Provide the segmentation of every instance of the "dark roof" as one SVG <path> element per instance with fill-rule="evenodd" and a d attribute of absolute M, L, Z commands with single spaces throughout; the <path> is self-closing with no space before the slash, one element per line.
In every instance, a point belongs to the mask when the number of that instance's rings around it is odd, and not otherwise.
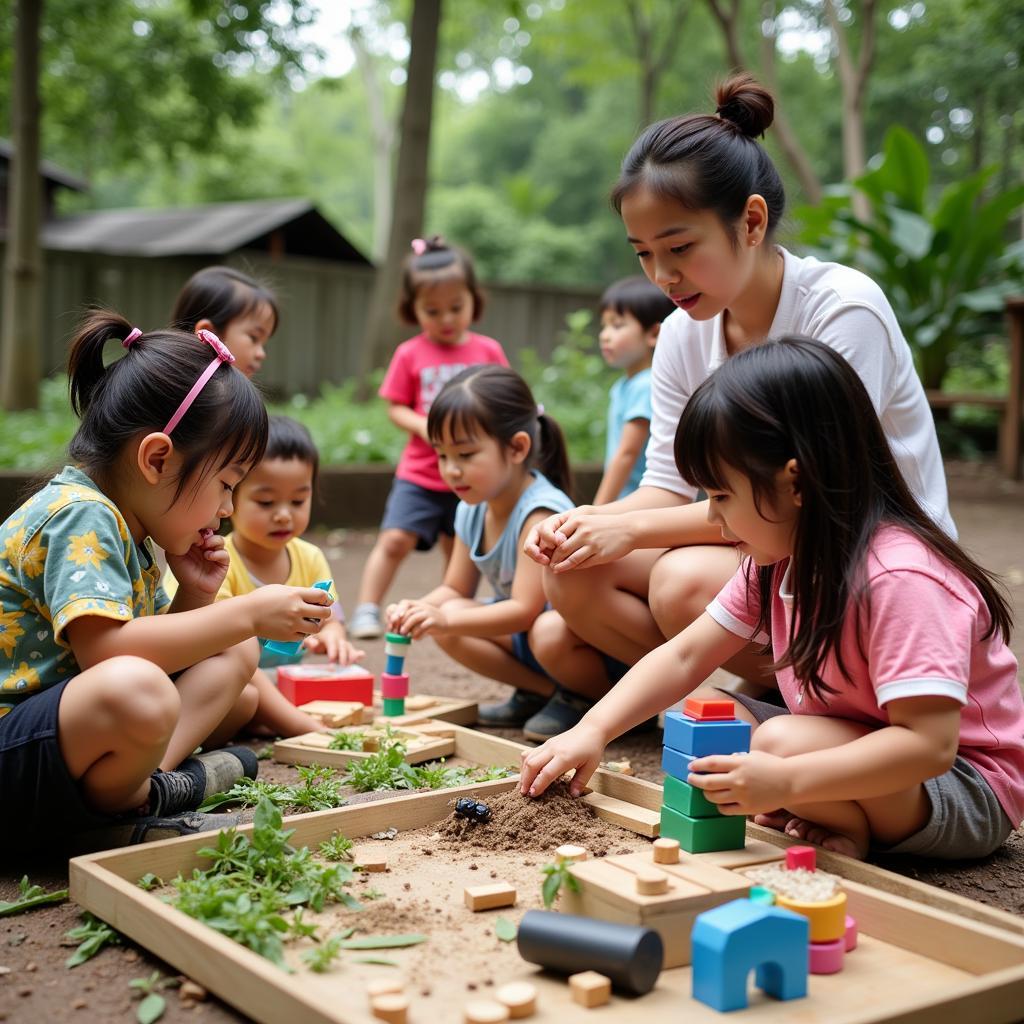
<path fill-rule="evenodd" d="M 186 256 L 223 256 L 242 248 L 270 250 L 272 235 L 281 235 L 285 254 L 370 264 L 368 260 L 306 199 L 275 199 L 271 200 L 228 202 L 198 206 L 157 209 L 138 208 L 103 210 L 61 217 L 42 226 L 42 245 L 47 249 L 153 257 Z"/>
<path fill-rule="evenodd" d="M 41 160 L 40 165 L 40 170 L 43 177 L 54 183 L 79 192 L 87 192 L 90 184 L 84 179 L 74 175 L 70 172 L 46 160 Z M 0 137 L 0 158 L 10 163 L 14 153 L 14 145 L 8 140 Z"/>

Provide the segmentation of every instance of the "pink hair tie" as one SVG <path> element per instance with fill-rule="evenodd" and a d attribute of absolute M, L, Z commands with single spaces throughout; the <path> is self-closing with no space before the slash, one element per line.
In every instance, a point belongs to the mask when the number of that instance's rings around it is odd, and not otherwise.
<path fill-rule="evenodd" d="M 412 250 L 415 255 L 421 256 L 428 251 L 428 244 L 423 238 L 414 238 L 410 244 Z"/>
<path fill-rule="evenodd" d="M 198 337 L 213 348 L 215 357 L 199 377 L 165 427 L 163 432 L 169 435 L 178 424 L 208 382 L 223 363 L 234 363 L 236 359 L 215 334 L 205 329 L 201 329 L 196 332 Z"/>
<path fill-rule="evenodd" d="M 133 327 L 127 336 L 123 341 L 122 344 L 125 349 L 128 349 L 142 336 L 143 332 L 136 327 Z"/>
<path fill-rule="evenodd" d="M 537 405 L 537 416 L 539 417 L 545 415 L 545 408 L 543 404 L 539 403 Z"/>

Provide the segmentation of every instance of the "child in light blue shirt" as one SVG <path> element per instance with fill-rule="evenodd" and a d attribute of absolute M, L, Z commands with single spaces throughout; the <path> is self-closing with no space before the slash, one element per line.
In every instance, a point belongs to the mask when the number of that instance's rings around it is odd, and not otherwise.
<path fill-rule="evenodd" d="M 643 276 L 634 276 L 615 282 L 605 291 L 601 301 L 601 329 L 599 338 L 602 355 L 608 364 L 625 372 L 611 387 L 607 423 L 605 471 L 593 503 L 597 506 L 623 498 L 638 488 L 645 466 L 645 450 L 650 430 L 651 410 L 650 385 L 652 355 L 662 322 L 675 308 L 670 299 Z"/>

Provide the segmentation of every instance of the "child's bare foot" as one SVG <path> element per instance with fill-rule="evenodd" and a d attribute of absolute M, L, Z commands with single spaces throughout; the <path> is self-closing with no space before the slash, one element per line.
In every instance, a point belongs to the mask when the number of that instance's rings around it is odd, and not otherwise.
<path fill-rule="evenodd" d="M 753 820 L 755 824 L 782 832 L 786 831 L 786 826 L 792 821 L 796 820 L 792 814 L 784 809 L 779 809 L 775 811 L 754 815 Z"/>
<path fill-rule="evenodd" d="M 869 848 L 868 837 L 864 839 L 831 830 L 808 820 L 790 816 L 784 830 L 787 835 L 822 847 L 827 850 L 861 860 L 866 858 Z"/>

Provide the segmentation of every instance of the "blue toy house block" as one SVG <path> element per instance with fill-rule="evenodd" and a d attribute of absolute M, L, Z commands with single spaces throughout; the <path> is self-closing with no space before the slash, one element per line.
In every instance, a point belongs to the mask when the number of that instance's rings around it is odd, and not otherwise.
<path fill-rule="evenodd" d="M 729 721 L 698 721 L 680 713 L 670 711 L 665 714 L 664 735 L 665 745 L 693 757 L 700 757 L 715 754 L 727 754 L 750 751 L 751 727 L 749 723 L 737 720 Z"/>
<path fill-rule="evenodd" d="M 661 767 L 664 772 L 682 781 L 686 781 L 689 771 L 689 762 L 694 759 L 689 755 L 683 753 L 666 745 L 663 749 L 662 763 Z"/>
<path fill-rule="evenodd" d="M 744 899 L 730 902 L 698 915 L 692 930 L 692 996 L 722 1013 L 743 1008 L 748 1006 L 747 981 L 751 969 L 755 969 L 755 984 L 769 995 L 782 1000 L 806 997 L 809 965 L 809 923 L 807 918 L 779 907 L 762 905 Z"/>

